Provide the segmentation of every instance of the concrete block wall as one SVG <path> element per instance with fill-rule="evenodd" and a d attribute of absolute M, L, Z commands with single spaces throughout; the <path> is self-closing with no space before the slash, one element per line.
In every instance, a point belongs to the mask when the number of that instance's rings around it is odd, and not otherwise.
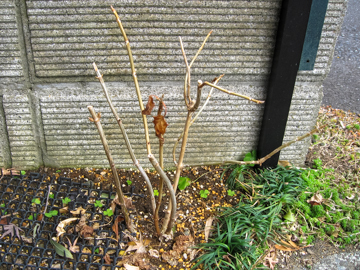
<path fill-rule="evenodd" d="M 261 99 L 266 98 L 266 87 L 271 65 L 281 0 L 225 1 L 174 1 L 120 0 L 116 2 L 95 0 L 83 1 L 57 0 L 3 0 L 0 4 L 0 96 L 0 166 L 13 166 L 19 168 L 32 168 L 43 165 L 61 167 L 104 167 L 108 165 L 96 128 L 88 119 L 89 113 L 86 106 L 91 105 L 102 114 L 102 122 L 116 162 L 119 167 L 128 167 L 132 165 L 118 127 L 107 105 L 92 67 L 92 62 L 96 62 L 104 77 L 115 105 L 123 121 L 137 157 L 144 166 L 148 167 L 141 117 L 130 71 L 126 49 L 119 30 L 109 6 L 114 5 L 121 18 L 131 44 L 144 103 L 150 94 L 165 95 L 165 101 L 168 108 L 167 121 L 169 125 L 165 138 L 165 166 L 173 166 L 171 155 L 173 144 L 181 132 L 186 113 L 182 96 L 185 71 L 178 36 L 182 36 L 189 60 L 195 54 L 203 39 L 210 30 L 214 31 L 192 69 L 193 93 L 198 79 L 211 81 L 215 76 L 226 73 L 219 84 L 229 90 Z M 191 165 L 242 158 L 245 153 L 256 148 L 262 117 L 263 106 L 215 91 L 203 113 L 191 128 L 185 163 Z M 346 0 L 330 0 L 314 70 L 299 72 L 287 125 L 284 141 L 291 140 L 311 130 L 315 123 L 322 96 L 322 81 L 329 71 L 334 48 L 346 7 Z M 281 157 L 298 165 L 303 164 L 309 143 L 305 140 L 282 151 Z M 153 152 L 157 154 L 157 139 L 154 134 L 152 120 L 149 116 Z M 206 89 L 203 93 L 204 99 L 210 89 Z"/>

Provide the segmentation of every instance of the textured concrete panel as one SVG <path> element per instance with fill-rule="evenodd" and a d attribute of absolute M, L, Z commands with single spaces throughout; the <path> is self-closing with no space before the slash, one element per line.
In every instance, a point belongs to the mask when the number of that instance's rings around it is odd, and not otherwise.
<path fill-rule="evenodd" d="M 316 120 L 323 95 L 322 92 L 322 86 L 312 84 L 302 83 L 295 86 L 294 92 L 287 122 L 283 143 L 285 143 L 295 139 L 307 133 L 316 127 Z M 280 160 L 287 160 L 298 166 L 303 166 L 310 143 L 310 136 L 302 141 L 293 144 L 281 151 Z"/>
<path fill-rule="evenodd" d="M 102 113 L 102 122 L 112 151 L 117 164 L 122 167 L 128 167 L 132 165 L 123 139 L 117 124 L 108 107 L 99 84 L 86 84 L 86 85 L 63 90 L 61 96 L 56 88 L 60 85 L 53 85 L 53 95 L 39 97 L 43 122 L 43 126 L 47 149 L 47 155 L 61 166 L 94 166 L 103 167 L 108 165 L 95 125 L 87 119 L 90 115 L 87 109 L 87 105 L 93 105 L 96 111 Z M 185 161 L 188 164 L 202 164 L 225 159 L 236 159 L 256 147 L 263 106 L 217 92 L 212 95 L 208 105 L 198 119 L 191 128 Z M 144 166 L 149 166 L 146 153 L 142 122 L 134 90 L 129 85 L 117 83 L 110 83 L 109 88 L 113 97 L 113 101 L 122 119 L 136 155 Z M 144 90 L 143 97 L 145 103 L 149 94 L 165 95 L 165 100 L 168 111 L 166 120 L 169 124 L 165 137 L 165 166 L 173 166 L 171 154 L 173 145 L 183 128 L 186 115 L 185 105 L 182 99 L 182 84 L 176 83 L 167 85 L 150 83 L 142 86 Z M 264 98 L 263 89 L 259 87 L 244 87 L 231 90 L 250 95 L 256 98 Z M 148 117 L 153 153 L 158 151 L 158 140 L 153 131 L 152 117 Z M 206 89 L 203 94 L 205 99 L 210 89 Z M 43 86 L 37 91 L 47 91 Z M 67 91 L 73 94 L 67 95 Z"/>
<path fill-rule="evenodd" d="M 23 74 L 21 58 L 18 35 L 16 17 L 15 5 L 14 0 L 2 0 L 0 3 L 0 74 L 1 84 L 9 82 L 14 82 L 19 83 L 19 81 L 23 81 Z"/>
<path fill-rule="evenodd" d="M 33 122 L 31 108 L 29 99 L 27 95 L 11 95 L 4 94 L 3 106 L 6 119 L 6 123 L 11 153 L 12 166 L 21 169 L 31 168 L 39 166 L 39 161 L 38 146 L 35 140 L 35 135 L 33 129 Z"/>
<path fill-rule="evenodd" d="M 211 29 L 215 30 L 208 43 L 194 66 L 193 74 L 207 74 L 212 76 L 225 73 L 232 79 L 251 81 L 260 81 L 266 79 L 270 69 L 276 31 L 280 1 L 123 1 L 117 1 L 115 7 L 120 15 L 130 40 L 139 79 L 144 80 L 163 80 L 169 77 L 173 80 L 182 78 L 182 73 L 184 69 L 178 36 L 182 36 L 189 57 L 195 54 L 203 39 Z M 110 1 L 46 1 L 27 1 L 29 24 L 36 74 L 38 78 L 50 78 L 69 76 L 93 76 L 91 64 L 95 60 L 106 75 L 116 75 L 128 80 L 129 68 L 126 49 L 113 15 L 109 7 L 114 2 Z"/>

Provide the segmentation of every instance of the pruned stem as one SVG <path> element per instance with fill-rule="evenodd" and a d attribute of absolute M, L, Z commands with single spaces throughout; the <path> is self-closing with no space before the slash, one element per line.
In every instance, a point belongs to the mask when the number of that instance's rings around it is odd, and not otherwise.
<path fill-rule="evenodd" d="M 186 147 L 189 129 L 191 124 L 191 120 L 193 112 L 189 111 L 188 112 L 184 129 L 184 136 L 183 136 L 181 148 L 177 166 L 176 170 L 176 174 L 174 179 L 173 188 L 176 191 L 181 173 L 184 167 L 183 162 L 185 154 Z M 166 226 L 169 222 L 169 215 L 170 214 L 166 213 L 163 224 L 163 230 L 167 228 L 166 233 L 167 233 L 171 232 L 172 226 Z M 169 211 L 175 212 L 172 209 L 177 206 L 171 203 L 169 205 Z"/>
<path fill-rule="evenodd" d="M 88 110 L 89 110 L 92 117 L 91 119 L 89 116 L 89 120 L 93 122 L 96 126 L 98 130 L 104 149 L 107 157 L 114 177 L 114 181 L 116 186 L 116 189 L 120 204 L 121 204 L 121 209 L 125 219 L 128 228 L 130 232 L 135 232 L 131 220 L 129 216 L 129 213 L 125 205 L 124 197 L 123 193 L 121 189 L 121 185 L 119 177 L 108 145 L 102 126 L 100 122 L 100 117 L 101 117 L 100 113 L 97 114 L 92 106 L 88 106 Z"/>
<path fill-rule="evenodd" d="M 133 78 L 140 107 L 141 111 L 144 111 L 144 107 L 138 82 L 134 63 L 131 49 L 129 41 L 127 37 L 121 21 L 115 9 L 111 5 L 111 8 L 115 16 L 121 32 L 123 36 L 127 50 L 129 58 Z M 158 163 L 153 155 L 152 155 L 150 142 L 149 131 L 147 122 L 147 118 L 145 114 L 142 114 L 145 135 L 146 145 L 148 157 L 153 166 Z M 167 183 L 171 183 L 171 182 L 160 166 L 154 167 L 158 172 L 161 178 Z M 171 184 L 169 186 L 170 196 L 170 200 L 176 204 L 175 192 L 172 188 Z M 172 224 L 175 218 L 175 210 L 173 210 L 171 214 L 172 218 Z"/>
<path fill-rule="evenodd" d="M 174 190 L 172 185 L 170 181 L 163 170 L 161 168 L 159 164 L 153 155 L 149 155 L 148 157 L 153 166 L 159 174 L 160 176 L 168 187 L 170 194 L 170 204 L 176 206 L 176 199 Z M 170 231 L 175 221 L 176 212 L 175 209 L 176 208 L 172 209 L 169 208 L 167 213 L 168 213 L 170 217 L 171 215 L 170 222 L 166 223 L 166 227 L 164 225 L 161 233 L 165 231 L 166 229 L 166 232 Z"/>
<path fill-rule="evenodd" d="M 212 83 L 208 82 L 204 82 L 203 85 L 207 85 L 217 89 L 228 94 L 237 96 L 248 100 L 254 102 L 258 104 L 262 104 L 265 102 L 263 101 L 257 100 L 247 96 L 243 95 L 227 90 Z"/>
<path fill-rule="evenodd" d="M 191 104 L 190 89 L 190 85 L 191 81 L 190 74 L 190 67 L 188 63 L 182 40 L 181 36 L 180 38 L 179 36 L 180 45 L 184 60 L 186 68 L 186 77 L 184 83 L 184 98 L 186 106 L 189 107 L 190 102 Z"/>
<path fill-rule="evenodd" d="M 108 102 L 110 108 L 119 126 L 127 147 L 130 156 L 132 160 L 134 165 L 138 168 L 146 183 L 148 188 L 152 207 L 153 215 L 155 215 L 155 211 L 156 205 L 152 186 L 150 181 L 146 173 L 143 169 L 138 160 L 137 160 L 132 148 L 130 141 L 128 137 L 124 126 L 121 119 L 118 114 L 114 106 L 110 97 L 105 83 L 102 75 L 99 71 L 95 63 L 93 63 L 93 66 L 97 76 L 96 78 L 98 79 L 102 87 L 105 96 Z"/>
<path fill-rule="evenodd" d="M 160 177 L 159 186 L 159 193 L 155 211 L 154 218 L 154 222 L 155 226 L 158 236 L 160 236 L 161 232 L 159 222 L 159 211 L 161 204 L 163 193 L 163 182 L 164 182 L 162 177 Z M 162 170 L 164 169 L 163 158 L 163 152 L 164 138 L 162 133 L 159 138 L 159 158 L 160 164 L 159 164 Z M 159 114 L 160 116 L 162 112 L 164 107 L 163 99 L 164 95 L 162 95 L 162 96 L 159 100 L 158 116 Z"/>

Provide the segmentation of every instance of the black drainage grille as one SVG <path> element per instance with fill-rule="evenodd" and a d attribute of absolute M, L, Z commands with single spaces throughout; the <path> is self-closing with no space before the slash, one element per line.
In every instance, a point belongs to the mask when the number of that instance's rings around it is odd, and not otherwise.
<path fill-rule="evenodd" d="M 92 182 L 81 181 L 76 183 L 69 178 L 60 177 L 57 179 L 36 173 L 32 173 L 28 176 L 2 176 L 0 180 L 0 238 L 0 270 L 17 269 L 35 270 L 42 269 L 97 269 L 102 270 L 111 269 L 120 269 L 117 265 L 125 251 L 121 248 L 122 238 L 121 231 L 125 229 L 124 223 L 120 223 L 118 228 L 120 239 L 116 241 L 116 236 L 112 228 L 114 222 L 110 221 L 120 213 L 117 208 L 112 218 L 102 213 L 108 208 L 115 192 L 101 189 L 94 189 Z M 73 259 L 58 255 L 50 241 L 51 237 L 56 237 L 56 228 L 61 221 L 74 217 L 70 212 L 80 207 L 86 209 L 86 224 L 95 227 L 92 239 L 80 237 L 77 242 L 80 251 L 73 254 Z M 66 233 L 61 235 L 59 243 L 68 245 L 68 241 L 74 242 L 80 233 L 75 232 L 76 221 L 66 227 Z M 16 230 L 6 236 L 6 227 L 13 224 L 20 228 L 19 232 L 20 240 L 16 235 Z M 49 196 L 46 213 L 57 210 L 58 214 L 51 217 L 41 216 Z M 93 204 L 99 200 L 104 205 L 99 208 Z M 60 214 L 60 209 L 67 205 L 68 211 Z M 63 199 L 68 198 L 72 200 L 65 205 Z"/>

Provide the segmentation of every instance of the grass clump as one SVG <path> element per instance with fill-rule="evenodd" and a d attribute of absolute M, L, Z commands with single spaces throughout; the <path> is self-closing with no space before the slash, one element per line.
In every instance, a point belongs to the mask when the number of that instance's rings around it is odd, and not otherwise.
<path fill-rule="evenodd" d="M 320 158 L 315 164 L 315 169 L 299 169 L 279 166 L 270 170 L 254 170 L 247 165 L 234 166 L 226 182 L 229 189 L 241 191 L 241 199 L 237 206 L 223 208 L 217 224 L 217 228 L 212 239 L 207 243 L 202 243 L 198 248 L 202 249 L 205 253 L 197 259 L 194 269 L 200 265 L 205 269 L 260 269 L 264 267 L 259 259 L 270 246 L 281 241 L 281 235 L 295 235 L 299 240 L 299 245 L 312 245 L 317 238 L 330 241 L 339 248 L 359 242 L 360 236 L 360 205 L 358 197 L 353 201 L 344 199 L 352 193 L 352 186 L 345 181 L 338 184 L 334 179 L 338 179 L 333 169 L 326 169 L 322 167 L 322 162 Z"/>
<path fill-rule="evenodd" d="M 282 167 L 278 167 L 272 170 L 259 170 L 256 172 L 251 170 L 249 166 L 242 165 L 240 166 L 235 166 L 227 181 L 229 188 L 239 190 L 242 192 L 241 198 L 239 204 L 234 207 L 227 207 L 223 208 L 217 224 L 216 236 L 207 243 L 203 243 L 198 247 L 206 252 L 198 258 L 194 268 L 202 265 L 203 269 L 254 269 L 253 266 L 257 263 L 259 258 L 269 246 L 269 240 L 275 240 L 275 236 L 271 231 L 278 230 L 283 222 L 284 217 L 293 207 L 296 201 L 296 197 L 305 190 L 305 182 L 301 175 L 302 171 L 297 169 L 289 169 Z"/>

